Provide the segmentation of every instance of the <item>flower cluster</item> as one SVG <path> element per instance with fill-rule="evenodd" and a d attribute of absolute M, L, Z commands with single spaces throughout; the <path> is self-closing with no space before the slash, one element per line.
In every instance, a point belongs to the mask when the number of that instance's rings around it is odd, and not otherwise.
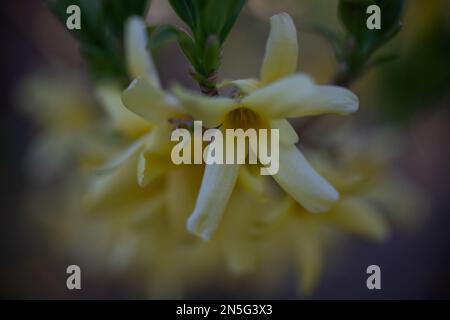
<path fill-rule="evenodd" d="M 218 87 L 234 87 L 233 94 L 206 95 L 188 90 L 178 85 L 163 88 L 148 48 L 146 25 L 141 18 L 131 17 L 125 27 L 125 53 L 128 76 L 133 80 L 126 89 L 113 82 L 97 82 L 95 86 L 96 99 L 103 112 L 85 114 L 84 108 L 71 109 L 72 105 L 49 98 L 41 116 L 58 103 L 58 111 L 68 110 L 68 117 L 59 117 L 57 122 L 44 118 L 45 125 L 55 130 L 54 139 L 63 130 L 67 132 L 54 150 L 64 151 L 65 137 L 83 137 L 83 143 L 77 143 L 76 156 L 84 170 L 68 179 L 66 190 L 82 203 L 83 210 L 72 201 L 65 205 L 79 208 L 66 228 L 83 232 L 66 232 L 64 236 L 77 239 L 78 246 L 94 247 L 92 243 L 99 244 L 98 252 L 107 254 L 107 260 L 115 270 L 130 268 L 147 274 L 151 296 L 178 297 L 188 290 L 223 281 L 223 287 L 237 275 L 253 275 L 257 278 L 264 277 L 266 285 L 287 273 L 293 264 L 298 272 L 300 290 L 309 294 L 316 285 L 322 270 L 327 249 L 341 242 L 338 235 L 349 234 L 380 242 L 386 240 L 390 233 L 390 217 L 385 215 L 380 206 L 391 207 L 393 199 L 379 193 L 393 183 L 382 174 L 388 161 L 367 156 L 367 148 L 357 148 L 341 161 L 317 152 L 302 153 L 298 146 L 300 138 L 288 119 L 329 114 L 346 115 L 357 111 L 359 102 L 355 94 L 342 87 L 316 84 L 308 75 L 297 73 L 298 46 L 296 29 L 290 15 L 283 13 L 271 17 L 271 29 L 259 79 L 225 80 Z M 179 126 L 189 127 L 195 120 L 201 120 L 207 128 L 278 129 L 280 134 L 280 171 L 272 177 L 259 175 L 262 164 L 232 164 L 174 165 L 170 158 L 173 143 L 170 138 L 172 130 Z M 356 139 L 347 134 L 338 144 Z M 74 119 L 80 119 L 80 125 L 65 126 L 66 122 L 74 124 Z M 56 155 L 48 148 L 45 154 L 51 159 Z M 337 135 L 324 129 L 323 135 Z"/>

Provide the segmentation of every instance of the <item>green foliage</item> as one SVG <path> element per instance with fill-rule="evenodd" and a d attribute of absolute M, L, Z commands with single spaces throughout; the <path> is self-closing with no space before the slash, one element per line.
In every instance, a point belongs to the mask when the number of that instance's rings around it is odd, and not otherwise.
<path fill-rule="evenodd" d="M 223 0 L 219 1 L 203 0 L 168 0 L 179 17 L 184 21 L 193 35 L 189 35 L 178 29 L 170 29 L 166 27 L 156 31 L 155 36 L 157 39 L 174 37 L 177 40 L 184 53 L 192 65 L 195 71 L 194 76 L 199 83 L 205 87 L 214 87 L 212 79 L 220 64 L 221 48 L 246 2 L 246 0 Z"/>
<path fill-rule="evenodd" d="M 349 36 L 353 38 L 356 43 L 358 50 L 358 54 L 362 57 L 370 56 L 373 52 L 393 38 L 399 32 L 401 27 L 400 20 L 404 5 L 404 0 L 341 0 L 339 4 L 339 13 L 341 22 L 343 23 Z M 368 7 L 373 4 L 378 5 L 381 10 L 381 22 L 382 28 L 379 30 L 369 30 L 366 25 L 368 15 L 366 11 Z"/>
<path fill-rule="evenodd" d="M 336 55 L 341 67 L 341 71 L 336 80 L 337 84 L 347 85 L 358 76 L 371 67 L 392 60 L 392 55 L 376 57 L 372 59 L 373 54 L 392 39 L 401 29 L 401 24 L 400 20 L 405 4 L 405 0 L 340 0 L 339 5 L 339 18 L 346 31 L 346 36 L 339 43 L 335 40 L 340 38 L 328 31 L 324 36 L 331 40 L 335 49 Z M 371 5 L 378 5 L 381 10 L 381 30 L 369 30 L 366 25 L 368 17 L 367 8 Z"/>
<path fill-rule="evenodd" d="M 124 24 L 129 17 L 135 15 L 144 16 L 149 5 L 149 0 L 135 0 L 131 1 L 115 0 L 53 0 L 48 2 L 48 6 L 61 22 L 65 26 L 68 15 L 66 12 L 68 6 L 73 5 L 78 5 L 81 10 L 81 30 L 73 30 L 71 31 L 80 43 L 80 51 L 82 55 L 88 63 L 91 70 L 96 78 L 114 78 L 126 81 L 127 79 L 124 55 L 123 38 Z"/>

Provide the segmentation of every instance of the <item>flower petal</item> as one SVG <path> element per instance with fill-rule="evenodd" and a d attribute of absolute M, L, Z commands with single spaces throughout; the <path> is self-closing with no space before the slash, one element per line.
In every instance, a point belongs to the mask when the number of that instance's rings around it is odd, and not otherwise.
<path fill-rule="evenodd" d="M 262 89 L 256 91 L 242 100 L 243 105 L 270 118 L 286 118 L 319 115 L 328 113 L 345 114 L 357 111 L 359 102 L 357 96 L 350 91 L 344 88 L 333 86 L 317 86 L 312 79 L 306 75 L 298 74 L 278 81 Z"/>
<path fill-rule="evenodd" d="M 236 186 L 236 191 L 233 195 L 229 205 L 226 210 L 226 214 L 221 223 L 219 240 L 222 247 L 226 263 L 231 272 L 235 274 L 247 274 L 253 271 L 256 266 L 257 258 L 257 242 L 249 235 L 249 229 L 255 224 L 255 220 L 265 208 L 265 202 L 259 201 L 243 190 Z M 240 175 L 245 166 L 241 166 Z"/>
<path fill-rule="evenodd" d="M 172 128 L 168 125 L 162 125 L 154 128 L 151 133 L 146 136 L 145 143 L 143 150 L 139 156 L 137 174 L 138 184 L 142 187 L 144 187 L 170 169 L 172 163 L 169 158 L 171 148 L 170 139 Z"/>
<path fill-rule="evenodd" d="M 285 13 L 271 16 L 271 31 L 266 46 L 266 51 L 261 70 L 261 79 L 264 85 L 277 80 L 285 76 L 296 72 L 298 57 L 298 42 L 296 29 L 291 17 Z"/>
<path fill-rule="evenodd" d="M 275 119 L 277 120 L 272 120 L 270 121 L 270 125 L 271 129 L 277 129 L 279 130 L 279 134 L 280 142 L 283 144 L 287 146 L 295 144 L 299 141 L 299 138 L 295 130 L 289 122 L 285 119 Z"/>
<path fill-rule="evenodd" d="M 382 213 L 367 201 L 356 198 L 345 198 L 337 203 L 330 214 L 323 218 L 328 221 L 332 220 L 332 223 L 358 236 L 369 238 L 370 240 L 382 242 L 388 238 L 390 230 L 387 222 Z"/>
<path fill-rule="evenodd" d="M 260 166 L 247 164 L 247 165 L 242 166 L 238 178 L 238 182 L 245 190 L 254 195 L 260 199 L 265 199 L 266 195 L 266 177 L 260 175 Z"/>
<path fill-rule="evenodd" d="M 117 85 L 111 85 L 103 84 L 96 87 L 96 95 L 101 105 L 109 117 L 113 127 L 126 135 L 136 137 L 149 130 L 150 124 L 144 119 L 127 109 L 123 104 L 121 98 L 122 91 Z"/>
<path fill-rule="evenodd" d="M 122 96 L 122 101 L 127 108 L 150 122 L 153 124 L 167 123 L 168 119 L 182 113 L 182 111 L 178 101 L 172 96 L 157 88 L 144 78 L 140 78 L 133 81 L 130 85 L 124 92 Z"/>
<path fill-rule="evenodd" d="M 185 90 L 178 86 L 176 86 L 172 89 L 175 95 L 182 103 L 187 112 L 193 116 L 195 120 L 202 120 L 204 126 L 209 128 L 218 127 L 223 121 L 226 114 L 238 107 L 234 100 L 223 97 L 210 97 L 204 96 Z"/>
<path fill-rule="evenodd" d="M 145 78 L 157 88 L 161 87 L 158 75 L 150 53 L 148 49 L 148 45 L 146 27 L 145 21 L 140 18 L 135 16 L 130 18 L 126 24 L 125 33 L 125 45 L 127 64 L 128 71 L 131 78 Z"/>
<path fill-rule="evenodd" d="M 137 180 L 140 187 L 145 187 L 169 170 L 171 166 L 171 162 L 165 157 L 149 152 L 144 152 L 139 155 L 137 170 Z"/>
<path fill-rule="evenodd" d="M 288 117 L 294 117 L 309 116 L 332 113 L 343 115 L 349 114 L 357 111 L 359 106 L 359 100 L 357 96 L 349 90 L 341 87 L 333 86 L 317 86 L 317 89 L 315 93 L 294 105 L 294 106 L 287 116 Z"/>
<path fill-rule="evenodd" d="M 103 166 L 96 170 L 96 173 L 101 174 L 105 174 L 115 170 L 126 163 L 129 159 L 137 155 L 143 147 L 145 143 L 146 136 L 143 137 L 135 142 L 130 146 L 113 157 Z"/>
<path fill-rule="evenodd" d="M 242 104 L 260 114 L 264 115 L 269 118 L 281 119 L 286 117 L 293 108 L 297 106 L 306 98 L 316 93 L 317 87 L 314 82 L 309 76 L 302 74 L 298 74 L 292 76 L 286 77 L 254 92 L 242 100 Z"/>
<path fill-rule="evenodd" d="M 316 224 L 302 220 L 302 223 L 297 223 L 293 225 L 295 228 L 292 233 L 296 235 L 296 238 L 294 239 L 295 257 L 297 261 L 297 265 L 299 276 L 299 286 L 302 292 L 307 295 L 310 295 L 318 283 L 323 269 L 324 264 L 325 250 L 320 230 Z"/>
<path fill-rule="evenodd" d="M 201 186 L 194 211 L 188 220 L 187 225 L 187 229 L 191 232 L 200 236 L 206 240 L 210 239 L 212 235 L 217 228 L 219 224 L 232 192 L 234 188 L 239 171 L 240 165 L 232 164 L 214 164 L 210 165 L 206 165 L 204 174 Z"/>
<path fill-rule="evenodd" d="M 273 176 L 283 189 L 289 194 L 300 204 L 307 210 L 314 213 L 327 211 L 339 197 L 338 192 L 322 177 L 314 170 L 301 153 L 294 145 L 290 146 L 286 146 L 280 145 L 279 156 L 280 154 L 279 172 Z"/>

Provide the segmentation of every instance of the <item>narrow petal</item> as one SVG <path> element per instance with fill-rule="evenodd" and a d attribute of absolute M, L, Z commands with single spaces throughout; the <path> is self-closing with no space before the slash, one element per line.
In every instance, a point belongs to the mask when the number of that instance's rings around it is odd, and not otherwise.
<path fill-rule="evenodd" d="M 324 261 L 324 246 L 320 231 L 315 224 L 302 221 L 302 223 L 297 223 L 293 225 L 296 227 L 292 233 L 296 235 L 296 239 L 293 239 L 296 252 L 294 253 L 297 261 L 297 266 L 299 274 L 299 286 L 302 292 L 307 295 L 310 295 L 319 281 L 323 269 Z"/>
<path fill-rule="evenodd" d="M 430 212 L 430 205 L 429 200 L 423 190 L 413 184 L 404 177 L 400 175 L 392 175 L 388 178 L 384 177 L 374 181 L 372 186 L 364 194 L 365 198 L 369 199 L 386 210 L 387 217 L 399 227 L 408 230 L 416 230 L 424 224 Z"/>
<path fill-rule="evenodd" d="M 194 211 L 188 220 L 187 227 L 189 231 L 200 236 L 206 240 L 210 239 L 219 224 L 232 192 L 234 188 L 239 171 L 240 166 L 235 164 L 231 165 L 225 164 L 213 164 L 211 165 L 206 165 L 201 187 L 199 193 Z"/>
<path fill-rule="evenodd" d="M 357 198 L 344 198 L 336 204 L 332 211 L 325 219 L 332 222 L 338 226 L 358 236 L 367 238 L 371 240 L 380 242 L 385 241 L 388 237 L 390 232 L 388 223 L 381 212 L 368 202 Z"/>
<path fill-rule="evenodd" d="M 344 88 L 332 86 L 317 86 L 312 79 L 305 75 L 299 74 L 293 76 L 287 77 L 253 93 L 242 100 L 243 105 L 270 118 L 287 118 L 318 115 L 330 113 L 341 114 L 347 114 L 357 111 L 359 102 L 357 96 L 350 91 Z"/>
<path fill-rule="evenodd" d="M 178 166 L 165 174 L 166 182 L 165 190 L 166 198 L 167 217 L 173 230 L 178 234 L 186 234 L 186 221 L 195 208 L 195 203 L 197 196 L 197 191 L 200 190 L 202 174 L 204 170 L 202 166 Z"/>
<path fill-rule="evenodd" d="M 127 66 L 130 77 L 134 79 L 137 78 L 146 78 L 154 86 L 158 88 L 161 87 L 158 75 L 150 53 L 148 49 L 148 45 L 146 27 L 145 21 L 138 17 L 132 17 L 127 21 L 125 32 L 125 43 Z"/>
<path fill-rule="evenodd" d="M 187 112 L 193 116 L 195 120 L 202 120 L 205 127 L 211 128 L 219 126 L 223 121 L 226 114 L 235 109 L 237 105 L 234 100 L 223 97 L 208 97 L 185 90 L 178 86 L 173 89 L 175 95 L 182 103 Z"/>
<path fill-rule="evenodd" d="M 220 242 L 222 246 L 225 260 L 231 272 L 235 274 L 245 274 L 253 271 L 256 266 L 257 258 L 257 243 L 249 234 L 249 230 L 254 224 L 257 217 L 264 211 L 265 207 L 260 201 L 254 201 L 251 195 L 243 190 L 237 189 L 233 195 L 229 205 L 226 210 L 226 216 L 224 216 L 220 229 Z M 241 166 L 240 175 L 245 166 Z"/>
<path fill-rule="evenodd" d="M 143 150 L 139 156 L 137 174 L 138 184 L 142 187 L 146 186 L 171 168 L 172 163 L 169 158 L 171 148 L 170 137 L 172 129 L 169 125 L 162 125 L 154 128 L 150 134 L 146 136 L 145 144 Z"/>
<path fill-rule="evenodd" d="M 283 189 L 289 194 L 301 205 L 310 212 L 322 212 L 326 211 L 338 200 L 339 196 L 338 192 L 322 177 L 314 170 L 301 153 L 294 145 L 290 146 L 286 146 L 280 145 L 279 155 L 280 153 L 279 173 L 273 176 Z"/>
<path fill-rule="evenodd" d="M 359 106 L 359 100 L 357 96 L 349 90 L 341 87 L 333 86 L 317 86 L 317 89 L 315 93 L 294 106 L 287 116 L 288 117 L 293 117 L 310 116 L 330 113 L 344 115 L 352 113 L 357 111 Z"/>
<path fill-rule="evenodd" d="M 110 209 L 116 207 L 130 205 L 130 197 L 135 200 L 134 196 L 138 197 L 138 193 L 130 195 L 130 194 L 140 190 L 139 189 L 133 176 L 136 170 L 136 162 L 137 154 L 131 157 L 115 170 L 99 174 L 92 176 L 89 184 L 87 193 L 84 199 L 84 203 L 87 207 L 89 209 L 95 212 L 98 211 L 103 211 L 105 208 Z"/>
<path fill-rule="evenodd" d="M 292 76 L 286 77 L 271 84 L 261 89 L 257 90 L 242 100 L 242 104 L 260 114 L 264 115 L 269 118 L 281 119 L 286 117 L 292 109 L 299 105 L 302 101 L 311 96 L 317 92 L 317 87 L 314 82 L 309 76 L 302 74 L 298 74 Z"/>
<path fill-rule="evenodd" d="M 298 42 L 296 29 L 291 17 L 285 13 L 274 15 L 271 19 L 271 31 L 266 46 L 266 51 L 261 71 L 261 78 L 263 83 L 267 84 L 277 80 L 285 76 L 296 72 L 298 56 Z"/>
<path fill-rule="evenodd" d="M 130 85 L 124 92 L 122 96 L 122 101 L 127 108 L 148 121 L 153 124 L 167 123 L 168 119 L 182 113 L 179 103 L 174 97 L 155 87 L 146 78 L 140 78 L 133 81 Z"/>
<path fill-rule="evenodd" d="M 260 166 L 256 165 L 247 165 L 242 166 L 238 178 L 238 182 L 245 190 L 261 199 L 265 199 L 266 185 L 266 177 L 260 175 Z"/>
<path fill-rule="evenodd" d="M 289 122 L 285 119 L 275 119 L 277 120 L 272 120 L 270 121 L 270 125 L 271 129 L 277 129 L 279 130 L 279 134 L 280 142 L 285 145 L 288 146 L 296 144 L 299 140 L 299 138 L 295 130 Z"/>
<path fill-rule="evenodd" d="M 96 87 L 96 95 L 102 107 L 108 115 L 114 129 L 119 131 L 129 136 L 135 137 L 149 130 L 151 125 L 146 120 L 127 109 L 123 104 L 121 98 L 122 90 L 118 87 L 120 86 L 103 84 Z"/>
<path fill-rule="evenodd" d="M 166 157 L 162 157 L 151 153 L 142 153 L 139 157 L 138 161 L 137 172 L 137 179 L 139 186 L 144 187 L 146 186 L 157 178 L 161 176 L 170 169 L 170 161 Z"/>
<path fill-rule="evenodd" d="M 98 174 L 105 174 L 115 170 L 126 163 L 129 159 L 136 156 L 144 146 L 145 142 L 146 136 L 143 137 L 135 142 L 130 146 L 113 157 L 104 165 L 100 168 L 96 170 Z"/>

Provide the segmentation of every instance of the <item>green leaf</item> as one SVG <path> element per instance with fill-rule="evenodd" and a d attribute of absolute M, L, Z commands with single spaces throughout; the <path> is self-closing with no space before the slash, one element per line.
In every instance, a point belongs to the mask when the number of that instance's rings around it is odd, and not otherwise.
<path fill-rule="evenodd" d="M 341 0 L 339 3 L 339 13 L 340 19 L 347 31 L 348 35 L 354 39 L 359 50 L 360 56 L 369 56 L 377 49 L 389 41 L 398 33 L 400 26 L 400 20 L 404 7 L 405 0 Z M 381 10 L 381 30 L 369 30 L 366 25 L 368 17 L 367 7 L 371 5 L 378 5 Z"/>
<path fill-rule="evenodd" d="M 124 25 L 128 18 L 135 15 L 144 16 L 145 15 L 151 0 L 135 0 L 131 1 L 115 0 L 52 0 L 47 2 L 48 7 L 57 16 L 61 23 L 65 26 L 68 15 L 66 12 L 68 6 L 73 5 L 78 5 L 81 10 L 81 29 L 70 31 L 80 43 L 80 52 L 87 62 L 92 72 L 97 78 L 112 77 L 125 81 L 127 77 L 124 54 L 123 41 Z"/>
<path fill-rule="evenodd" d="M 339 16 L 340 20 L 345 27 L 348 33 L 354 36 L 358 40 L 362 39 L 364 34 L 367 30 L 366 24 L 367 16 L 366 11 L 368 6 L 375 4 L 374 0 L 341 0 L 339 3 Z"/>
<path fill-rule="evenodd" d="M 188 25 L 190 29 L 194 31 L 196 26 L 196 18 L 194 12 L 193 1 L 189 0 L 169 0 L 169 2 L 179 17 Z"/>
<path fill-rule="evenodd" d="M 204 57 L 204 61 L 203 62 L 206 70 L 206 74 L 212 74 L 219 67 L 220 61 L 220 44 L 218 38 L 215 36 L 210 36 L 205 47 Z"/>
<path fill-rule="evenodd" d="M 223 44 L 236 21 L 240 14 L 247 1 L 248 0 L 235 0 L 233 1 L 229 1 L 234 3 L 230 4 L 227 17 L 228 17 L 223 26 L 220 33 L 219 38 L 220 43 Z"/>
<path fill-rule="evenodd" d="M 197 49 L 195 45 L 194 41 L 187 33 L 182 30 L 171 25 L 161 25 L 154 30 L 151 34 L 149 44 L 152 49 L 158 48 L 170 41 L 177 41 L 179 45 L 183 52 L 190 62 L 196 69 L 200 68 L 200 62 L 197 56 Z"/>
<path fill-rule="evenodd" d="M 153 29 L 152 31 L 150 27 L 149 30 L 150 39 L 149 44 L 152 49 L 156 49 L 163 46 L 169 42 L 178 40 L 179 36 L 179 33 L 182 32 L 182 31 L 171 25 L 162 25 L 157 27 Z"/>

